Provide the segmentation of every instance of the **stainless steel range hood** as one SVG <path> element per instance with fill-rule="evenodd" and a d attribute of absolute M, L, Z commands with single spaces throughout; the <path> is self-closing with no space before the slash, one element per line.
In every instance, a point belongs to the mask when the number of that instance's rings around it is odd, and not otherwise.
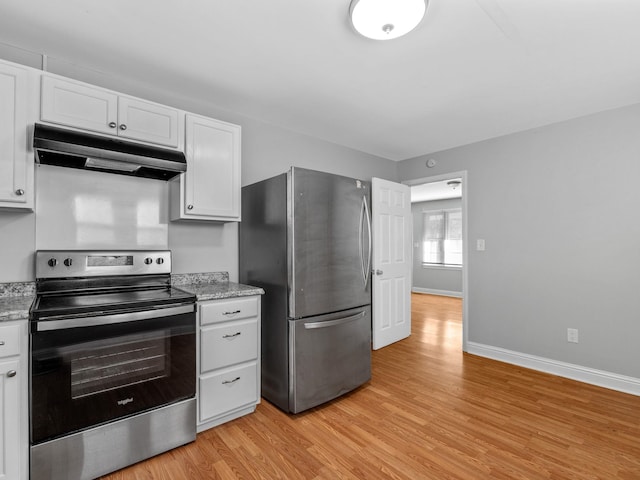
<path fill-rule="evenodd" d="M 112 173 L 164 180 L 168 180 L 181 173 L 186 171 L 187 166 L 184 152 L 169 149 L 143 145 L 127 141 L 58 128 L 36 123 L 35 125 L 33 146 L 36 152 L 36 159 L 37 163 L 74 168 L 94 170 Z"/>

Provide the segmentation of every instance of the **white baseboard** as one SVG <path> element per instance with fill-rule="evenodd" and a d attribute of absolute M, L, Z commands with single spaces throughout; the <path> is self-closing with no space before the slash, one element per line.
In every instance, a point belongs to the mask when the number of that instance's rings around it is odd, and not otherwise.
<path fill-rule="evenodd" d="M 438 295 L 447 296 L 451 297 L 462 298 L 462 292 L 442 290 L 422 288 L 418 287 L 412 287 L 412 293 L 420 293 Z"/>
<path fill-rule="evenodd" d="M 622 392 L 640 396 L 640 379 L 558 361 L 487 345 L 467 341 L 467 352 L 476 355 L 516 365 L 551 374 Z"/>

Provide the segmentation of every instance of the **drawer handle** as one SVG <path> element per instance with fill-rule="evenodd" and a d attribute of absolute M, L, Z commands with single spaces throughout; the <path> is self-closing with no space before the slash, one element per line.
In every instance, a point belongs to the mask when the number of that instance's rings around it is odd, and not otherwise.
<path fill-rule="evenodd" d="M 226 380 L 222 382 L 223 385 L 228 384 L 232 384 L 240 380 L 240 377 L 237 377 L 232 380 Z"/>
<path fill-rule="evenodd" d="M 222 339 L 223 338 L 231 338 L 236 337 L 242 334 L 240 333 L 242 332 L 237 332 L 233 334 L 229 334 L 223 335 Z"/>
<path fill-rule="evenodd" d="M 5 341 L 1 341 L 0 339 L 0 346 L 4 346 L 5 345 Z"/>
<path fill-rule="evenodd" d="M 7 377 L 11 378 L 16 376 L 17 372 L 15 370 L 11 370 L 7 372 Z"/>
<path fill-rule="evenodd" d="M 228 311 L 223 313 L 223 315 L 233 315 L 237 314 L 241 312 L 241 310 L 238 310 L 234 311 Z"/>

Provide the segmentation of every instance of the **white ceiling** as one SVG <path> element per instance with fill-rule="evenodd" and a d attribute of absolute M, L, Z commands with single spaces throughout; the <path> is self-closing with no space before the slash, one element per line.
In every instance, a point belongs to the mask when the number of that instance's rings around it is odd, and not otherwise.
<path fill-rule="evenodd" d="M 417 30 L 404 37 L 386 42 L 368 40 L 354 33 L 347 18 L 350 0 L 136 0 L 0 0 L 0 42 L 95 69 L 148 82 L 169 89 L 180 84 L 187 94 L 247 116 L 393 160 L 400 160 L 640 101 L 640 0 L 431 0 L 424 21 Z"/>
<path fill-rule="evenodd" d="M 411 203 L 439 200 L 458 198 L 462 198 L 462 189 L 460 184 L 454 187 L 448 183 L 456 180 L 462 182 L 461 177 L 456 179 L 449 179 L 441 181 L 413 185 L 410 187 L 411 197 Z"/>

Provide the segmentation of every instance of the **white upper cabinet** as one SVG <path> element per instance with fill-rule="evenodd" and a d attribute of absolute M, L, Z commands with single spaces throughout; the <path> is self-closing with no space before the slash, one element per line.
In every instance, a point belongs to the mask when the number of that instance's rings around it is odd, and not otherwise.
<path fill-rule="evenodd" d="M 29 70 L 0 61 L 0 208 L 13 208 L 33 210 L 34 196 L 34 166 L 33 153 L 28 143 L 29 121 L 29 97 L 38 94 L 31 91 Z"/>
<path fill-rule="evenodd" d="M 160 105 L 147 102 L 131 97 L 120 96 L 118 100 L 118 135 L 127 138 L 174 147 L 178 146 L 179 115 L 177 110 Z"/>
<path fill-rule="evenodd" d="M 241 130 L 240 126 L 195 115 L 186 114 L 186 143 L 187 171 L 171 182 L 171 220 L 181 219 L 217 221 L 221 222 L 240 221 L 240 190 Z"/>
<path fill-rule="evenodd" d="M 42 75 L 42 86 L 41 121 L 43 121 L 141 141 L 174 147 L 178 147 L 179 137 L 179 111 L 169 107 L 118 94 L 114 92 L 82 83 L 51 76 Z"/>

